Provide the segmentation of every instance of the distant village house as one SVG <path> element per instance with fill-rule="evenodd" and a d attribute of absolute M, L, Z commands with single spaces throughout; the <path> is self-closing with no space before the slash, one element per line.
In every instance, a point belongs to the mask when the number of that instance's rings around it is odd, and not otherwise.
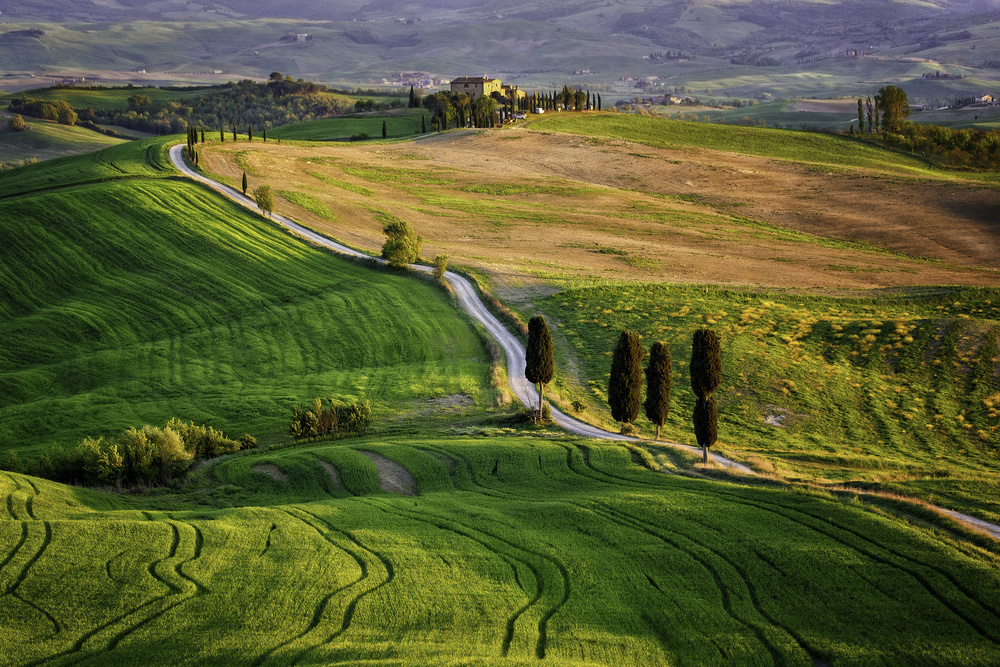
<path fill-rule="evenodd" d="M 515 85 L 504 85 L 500 79 L 492 79 L 485 75 L 481 77 L 458 77 L 450 82 L 451 93 L 466 93 L 472 102 L 479 97 L 497 92 L 506 97 L 523 98 L 527 95 Z"/>

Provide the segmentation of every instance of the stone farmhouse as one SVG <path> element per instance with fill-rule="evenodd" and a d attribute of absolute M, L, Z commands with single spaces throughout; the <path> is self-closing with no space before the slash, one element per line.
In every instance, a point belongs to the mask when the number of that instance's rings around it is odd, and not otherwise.
<path fill-rule="evenodd" d="M 504 85 L 500 79 L 492 79 L 485 75 L 481 77 L 458 77 L 450 82 L 451 93 L 466 93 L 472 102 L 479 97 L 497 92 L 506 97 L 524 98 L 526 94 L 515 85 Z"/>

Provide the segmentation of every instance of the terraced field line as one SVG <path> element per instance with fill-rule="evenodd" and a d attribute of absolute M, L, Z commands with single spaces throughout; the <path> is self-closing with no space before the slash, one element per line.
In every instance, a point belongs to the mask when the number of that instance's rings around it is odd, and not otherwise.
<path fill-rule="evenodd" d="M 478 297 L 474 288 L 467 279 L 449 270 L 444 276 L 455 291 L 461 306 L 468 314 L 482 324 L 504 350 L 507 358 L 509 386 L 513 394 L 526 406 L 538 405 L 538 395 L 534 386 L 524 376 L 526 362 L 524 349 L 519 340 L 506 329 Z M 236 190 L 195 172 L 185 164 L 182 156 L 183 144 L 172 146 L 169 152 L 170 158 L 175 167 L 187 176 L 207 186 L 255 212 L 259 210 L 254 201 Z M 380 263 L 384 261 L 338 243 L 316 233 L 286 217 L 276 213 L 270 218 L 314 244 L 355 257 L 373 259 Z M 552 416 L 556 423 L 567 431 L 580 436 L 621 441 L 638 441 L 637 438 L 612 433 L 572 418 L 553 407 Z M 724 466 L 748 474 L 753 474 L 749 468 L 717 455 L 713 458 Z M 677 443 L 661 443 L 691 450 L 700 453 L 700 449 Z M 426 272 L 432 271 L 431 267 L 413 265 L 414 269 Z"/>

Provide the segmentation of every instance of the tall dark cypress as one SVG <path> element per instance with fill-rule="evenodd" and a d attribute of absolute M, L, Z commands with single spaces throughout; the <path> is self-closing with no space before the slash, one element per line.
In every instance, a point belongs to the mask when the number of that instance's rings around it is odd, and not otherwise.
<path fill-rule="evenodd" d="M 248 186 L 248 181 L 246 172 L 244 170 L 242 178 L 242 190 L 244 195 L 246 195 L 247 190 Z"/>
<path fill-rule="evenodd" d="M 427 132 L 426 125 L 426 116 L 422 114 L 421 117 L 421 129 L 422 133 L 426 133 Z"/>
<path fill-rule="evenodd" d="M 382 129 L 382 137 L 384 140 L 387 136 L 387 127 L 386 122 L 387 121 L 383 120 Z"/>
<path fill-rule="evenodd" d="M 859 128 L 859 132 L 863 135 L 865 126 L 864 121 L 864 111 L 862 98 L 859 97 L 857 101 L 857 105 Z"/>
<path fill-rule="evenodd" d="M 536 420 L 541 417 L 542 411 L 544 385 L 551 381 L 554 375 L 553 346 L 550 332 L 544 317 L 539 315 L 531 318 L 528 325 L 528 340 L 526 348 L 525 378 L 538 386 L 539 394 L 539 402 Z"/>
<path fill-rule="evenodd" d="M 639 414 L 641 403 L 642 379 L 642 361 L 644 353 L 639 334 L 631 330 L 623 330 L 613 353 L 608 392 L 608 400 L 613 418 L 624 425 L 633 422 Z"/>
<path fill-rule="evenodd" d="M 672 379 L 672 368 L 669 348 L 665 342 L 659 341 L 652 346 L 649 361 L 646 370 L 646 389 L 645 414 L 648 419 L 656 425 L 656 441 L 660 436 L 660 432 L 669 414 L 669 407 Z"/>
<path fill-rule="evenodd" d="M 248 141 L 251 142 L 253 137 L 252 131 L 252 127 L 249 123 L 247 129 L 248 138 Z"/>
<path fill-rule="evenodd" d="M 409 93 L 409 99 L 408 108 L 415 108 L 415 93 L 413 85 L 411 85 Z"/>
<path fill-rule="evenodd" d="M 703 449 L 703 460 L 708 463 L 708 448 L 715 444 L 717 435 L 717 412 L 715 402 L 711 395 L 721 384 L 721 347 L 718 335 L 713 331 L 706 328 L 694 331 L 690 367 L 691 387 L 697 398 L 693 417 L 695 434 L 699 444 Z"/>

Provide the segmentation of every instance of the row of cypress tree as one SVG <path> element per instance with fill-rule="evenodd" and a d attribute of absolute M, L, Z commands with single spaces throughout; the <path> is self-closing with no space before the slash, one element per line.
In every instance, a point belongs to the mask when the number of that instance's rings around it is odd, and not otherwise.
<path fill-rule="evenodd" d="M 721 383 L 721 347 L 718 335 L 710 329 L 698 329 L 693 335 L 690 369 L 691 388 L 697 398 L 693 418 L 696 440 L 703 450 L 703 460 L 708 462 L 708 449 L 717 441 L 717 405 L 712 395 Z M 622 433 L 629 431 L 628 427 L 638 416 L 640 410 L 643 374 L 642 363 L 645 353 L 639 333 L 623 329 L 613 354 L 608 391 L 608 399 L 613 418 L 622 423 Z M 672 378 L 671 356 L 667 344 L 658 340 L 652 347 L 648 364 L 645 370 L 646 390 L 645 415 L 656 426 L 656 440 L 669 414 L 669 406 Z"/>
<path fill-rule="evenodd" d="M 650 351 L 648 366 L 643 370 L 642 363 L 646 355 L 639 334 L 631 330 L 623 330 L 613 353 L 608 392 L 608 400 L 613 418 L 622 424 L 622 434 L 631 431 L 630 424 L 639 416 L 644 374 L 646 387 L 645 415 L 656 427 L 657 441 L 668 416 L 672 379 L 672 361 L 668 345 L 662 341 L 655 342 Z M 694 331 L 690 364 L 691 388 L 697 399 L 693 416 L 694 428 L 697 441 L 702 448 L 704 461 L 708 462 L 708 449 L 717 441 L 717 405 L 712 395 L 721 384 L 721 348 L 719 336 L 709 328 Z M 538 386 L 539 402 L 535 417 L 536 424 L 542 414 L 544 386 L 554 377 L 553 347 L 550 333 L 543 316 L 535 316 L 529 320 L 526 356 L 525 378 Z"/>

